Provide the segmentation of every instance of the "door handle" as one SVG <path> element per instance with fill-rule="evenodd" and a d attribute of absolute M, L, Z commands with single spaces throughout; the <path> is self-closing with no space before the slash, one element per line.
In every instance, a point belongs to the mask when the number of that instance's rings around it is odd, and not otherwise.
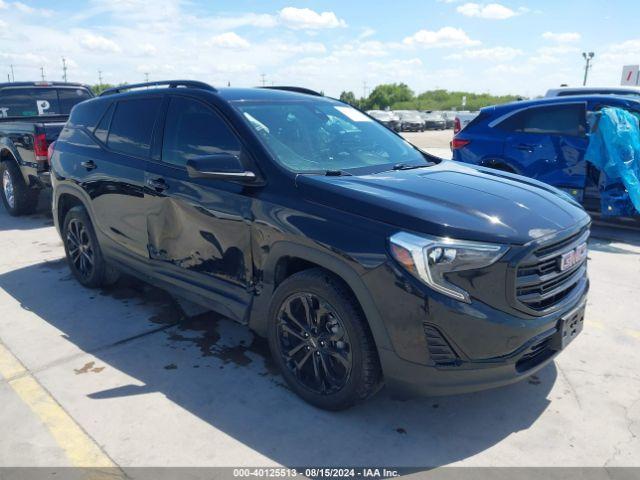
<path fill-rule="evenodd" d="M 516 148 L 520 150 L 526 151 L 529 152 L 533 152 L 535 148 L 533 145 L 525 144 L 519 144 Z"/>
<path fill-rule="evenodd" d="M 81 162 L 81 166 L 87 169 L 88 170 L 92 170 L 98 167 L 97 166 L 92 160 L 88 160 L 90 161 L 85 161 Z"/>
<path fill-rule="evenodd" d="M 146 183 L 150 187 L 156 190 L 157 191 L 164 191 L 168 189 L 169 187 L 165 180 L 162 178 L 157 178 L 155 179 L 147 179 Z"/>

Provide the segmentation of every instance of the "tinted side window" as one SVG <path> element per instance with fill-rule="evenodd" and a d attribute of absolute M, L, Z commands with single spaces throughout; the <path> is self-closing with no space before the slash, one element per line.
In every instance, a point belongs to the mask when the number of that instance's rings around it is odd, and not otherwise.
<path fill-rule="evenodd" d="M 198 101 L 182 97 L 173 97 L 169 105 L 165 127 L 162 154 L 162 161 L 169 163 L 184 166 L 189 159 L 200 156 L 218 153 L 231 153 L 239 156 L 241 147 L 237 138 L 220 117 L 210 108 Z"/>
<path fill-rule="evenodd" d="M 585 116 L 585 107 L 579 103 L 572 105 L 567 105 L 531 108 L 512 116 L 501 123 L 499 128 L 528 133 L 579 136 L 584 134 Z"/>
<path fill-rule="evenodd" d="M 111 121 L 113 114 L 114 108 L 114 104 L 112 103 L 104 115 L 95 129 L 94 134 L 102 143 L 106 144 L 108 132 Z"/>
<path fill-rule="evenodd" d="M 153 129 L 161 103 L 161 97 L 148 97 L 121 101 L 117 103 L 107 139 L 107 145 L 115 151 L 139 157 L 149 157 Z"/>

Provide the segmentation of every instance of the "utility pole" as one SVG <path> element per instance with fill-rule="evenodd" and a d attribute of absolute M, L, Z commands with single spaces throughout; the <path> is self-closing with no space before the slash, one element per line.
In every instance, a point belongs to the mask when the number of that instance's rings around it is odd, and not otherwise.
<path fill-rule="evenodd" d="M 64 57 L 62 57 L 63 75 L 63 79 L 66 84 L 67 82 L 67 68 L 66 61 Z"/>
<path fill-rule="evenodd" d="M 266 78 L 266 76 L 263 72 L 261 75 L 261 81 L 263 88 L 266 84 L 265 76 Z"/>
<path fill-rule="evenodd" d="M 594 57 L 594 52 L 583 52 L 582 55 L 585 60 L 585 68 L 584 73 L 583 86 L 586 86 L 589 68 L 591 67 L 591 62 Z"/>
<path fill-rule="evenodd" d="M 11 82 L 15 82 L 14 72 L 14 68 L 13 64 L 10 65 L 11 73 Z"/>
<path fill-rule="evenodd" d="M 45 80 L 44 67 L 42 66 L 40 67 L 41 73 L 41 78 L 44 83 Z"/>
<path fill-rule="evenodd" d="M 148 83 L 149 81 L 149 73 L 147 72 L 144 73 L 145 79 L 145 83 Z"/>
<path fill-rule="evenodd" d="M 98 70 L 98 74 L 99 84 L 101 87 L 102 83 L 102 71 L 100 70 Z"/>
<path fill-rule="evenodd" d="M 363 82 L 363 98 L 367 99 L 367 84 L 366 80 L 364 81 Z"/>

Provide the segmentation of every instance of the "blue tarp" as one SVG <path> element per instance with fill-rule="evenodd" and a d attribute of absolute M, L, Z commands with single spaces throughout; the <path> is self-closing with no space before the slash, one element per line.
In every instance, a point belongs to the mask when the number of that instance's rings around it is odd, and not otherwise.
<path fill-rule="evenodd" d="M 628 216 L 640 214 L 640 127 L 638 117 L 623 109 L 606 107 L 601 110 L 600 115 L 592 129 L 585 158 L 603 173 L 600 180 L 601 210 L 603 215 L 614 216 Z"/>

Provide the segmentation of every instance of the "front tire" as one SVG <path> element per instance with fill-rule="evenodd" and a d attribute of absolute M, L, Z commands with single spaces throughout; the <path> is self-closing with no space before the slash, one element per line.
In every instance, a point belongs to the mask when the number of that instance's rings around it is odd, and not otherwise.
<path fill-rule="evenodd" d="M 270 306 L 268 338 L 271 352 L 276 363 L 290 388 L 310 404 L 326 410 L 339 410 L 347 408 L 367 398 L 377 391 L 381 384 L 381 370 L 376 348 L 364 316 L 350 291 L 336 277 L 321 269 L 311 269 L 293 275 L 287 279 L 276 289 Z"/>
<path fill-rule="evenodd" d="M 62 234 L 65 251 L 68 264 L 75 278 L 84 286 L 90 288 L 97 288 L 109 285 L 118 280 L 118 272 L 106 263 L 101 250 L 92 224 L 86 209 L 80 205 L 70 209 L 64 220 Z"/>
<path fill-rule="evenodd" d="M 11 160 L 0 162 L 0 178 L 1 184 L 0 193 L 4 205 L 9 214 L 13 216 L 19 216 L 34 213 L 37 207 L 39 195 L 39 190 L 32 189 L 28 187 L 24 180 L 17 164 Z"/>

